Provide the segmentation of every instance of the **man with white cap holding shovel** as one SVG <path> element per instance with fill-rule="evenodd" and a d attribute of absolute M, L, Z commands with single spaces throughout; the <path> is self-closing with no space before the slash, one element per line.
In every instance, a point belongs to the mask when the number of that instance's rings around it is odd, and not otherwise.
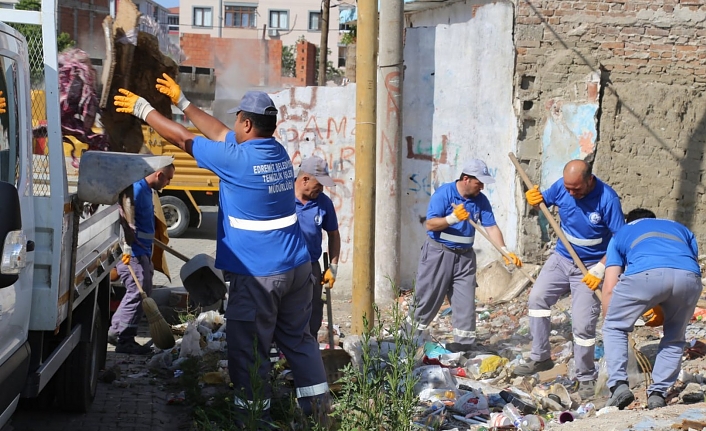
<path fill-rule="evenodd" d="M 309 325 L 312 336 L 316 338 L 322 323 L 323 315 L 322 284 L 331 290 L 336 279 L 341 243 L 337 217 L 334 206 L 330 198 L 323 193 L 323 187 L 335 187 L 335 183 L 329 174 L 327 162 L 318 156 L 311 156 L 302 161 L 295 184 L 296 208 L 299 223 L 307 245 L 311 259 L 314 281 L 312 303 L 312 312 Z M 318 260 L 322 254 L 322 231 L 327 231 L 330 266 L 323 275 Z"/>
<path fill-rule="evenodd" d="M 475 302 L 476 276 L 476 256 L 473 249 L 475 229 L 467 220 L 471 219 L 484 227 L 491 240 L 502 248 L 510 257 L 514 265 L 521 266 L 522 262 L 515 254 L 507 251 L 502 233 L 496 223 L 490 202 L 482 192 L 485 184 L 495 183 L 484 161 L 472 158 L 466 163 L 458 180 L 440 186 L 431 197 L 428 208 L 426 221 L 427 237 L 421 248 L 416 284 L 415 303 L 411 306 L 408 318 L 408 329 L 416 322 L 418 332 L 425 331 L 438 312 L 447 295 L 453 308 L 453 322 L 454 348 L 447 346 L 449 350 L 467 351 L 472 349 L 476 339 L 475 327 L 476 323 Z M 505 257 L 506 264 L 511 263 Z"/>
<path fill-rule="evenodd" d="M 230 282 L 228 306 L 226 311 L 229 371 L 235 389 L 234 402 L 241 415 L 259 414 L 266 423 L 269 419 L 272 387 L 265 383 L 261 394 L 256 395 L 251 370 L 259 363 L 257 378 L 262 382 L 269 382 L 270 363 L 267 359 L 273 339 L 286 356 L 292 369 L 298 402 L 305 414 L 326 414 L 328 402 L 328 384 L 318 344 L 308 330 L 312 294 L 310 257 L 296 215 L 294 189 L 294 174 L 291 161 L 284 147 L 273 138 L 278 111 L 270 97 L 262 91 L 248 91 L 242 98 L 239 105 L 227 112 L 236 115 L 234 130 L 188 102 L 175 82 L 165 74 L 157 83 L 158 90 L 169 97 L 205 136 L 197 136 L 179 124 L 161 115 L 144 99 L 124 89 L 114 98 L 117 111 L 134 115 L 146 122 L 167 140 L 193 156 L 200 167 L 211 170 L 219 176 L 220 182 L 216 264 Z"/>

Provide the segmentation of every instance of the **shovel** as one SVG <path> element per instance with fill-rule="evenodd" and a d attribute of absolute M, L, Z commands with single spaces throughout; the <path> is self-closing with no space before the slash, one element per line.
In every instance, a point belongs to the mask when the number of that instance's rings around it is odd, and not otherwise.
<path fill-rule="evenodd" d="M 329 348 L 321 351 L 322 358 L 327 377 L 327 381 L 332 391 L 336 392 L 341 389 L 341 385 L 336 382 L 343 376 L 342 369 L 351 362 L 350 356 L 345 350 L 339 349 L 335 349 L 332 316 L 331 289 L 325 286 L 326 301 L 328 324 Z M 324 273 L 329 267 L 329 257 L 327 252 L 323 254 Z"/>
<path fill-rule="evenodd" d="M 214 304 L 219 300 L 224 299 L 227 291 L 222 272 L 215 268 L 215 259 L 207 254 L 199 254 L 191 258 L 186 257 L 158 239 L 154 239 L 154 243 L 163 250 L 177 257 L 185 262 L 180 271 L 180 277 L 191 299 L 196 306 L 206 307 Z"/>
<path fill-rule="evenodd" d="M 332 318 L 332 308 L 331 289 L 325 285 L 324 288 L 326 299 L 328 326 L 329 349 L 334 349 L 334 334 Z M 329 260 L 328 253 L 323 253 L 324 275 L 329 268 Z"/>

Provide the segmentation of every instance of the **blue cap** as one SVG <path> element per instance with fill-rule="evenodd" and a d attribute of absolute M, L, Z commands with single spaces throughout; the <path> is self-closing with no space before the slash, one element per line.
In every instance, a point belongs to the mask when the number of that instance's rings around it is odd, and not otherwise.
<path fill-rule="evenodd" d="M 243 97 L 238 106 L 227 111 L 228 114 L 231 114 L 243 111 L 261 115 L 276 116 L 278 111 L 270 97 L 265 92 L 259 91 L 248 91 Z"/>

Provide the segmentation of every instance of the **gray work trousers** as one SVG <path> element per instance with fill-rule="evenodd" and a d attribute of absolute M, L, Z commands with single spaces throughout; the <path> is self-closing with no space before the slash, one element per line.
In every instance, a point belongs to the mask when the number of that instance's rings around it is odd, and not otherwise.
<path fill-rule="evenodd" d="M 572 298 L 571 305 L 572 326 L 574 350 L 574 357 L 577 377 L 579 381 L 593 380 L 597 378 L 594 356 L 596 337 L 596 327 L 600 311 L 600 301 L 591 289 L 582 282 L 583 275 L 574 262 L 554 252 L 549 258 L 543 267 L 529 295 L 528 310 L 532 343 L 530 358 L 535 361 L 542 361 L 550 358 L 551 350 L 549 339 L 551 328 L 551 308 L 559 299 L 563 295 L 570 290 Z"/>
<path fill-rule="evenodd" d="M 321 283 L 323 275 L 322 274 L 320 265 L 318 261 L 310 263 L 312 264 L 313 292 L 312 301 L 312 309 L 310 321 L 310 332 L 315 339 L 318 339 L 318 332 L 321 327 L 323 318 L 323 312 L 324 302 L 322 298 L 323 292 L 323 287 Z"/>
<path fill-rule="evenodd" d="M 133 278 L 127 266 L 120 261 L 117 265 L 117 272 L 126 290 L 125 294 L 112 318 L 109 333 L 116 334 L 120 343 L 133 341 L 137 333 L 138 325 L 143 316 L 142 299 L 141 295 Z M 153 285 L 152 279 L 154 271 L 150 256 L 145 255 L 137 257 L 131 257 L 130 264 L 145 293 L 150 296 Z"/>
<path fill-rule="evenodd" d="M 700 275 L 690 271 L 667 268 L 657 268 L 631 275 L 622 275 L 614 290 L 604 321 L 603 332 L 606 364 L 609 371 L 608 387 L 613 387 L 619 381 L 628 381 L 627 369 L 628 357 L 628 333 L 633 331 L 635 322 L 643 313 L 659 304 L 664 312 L 663 336 L 659 344 L 659 349 L 652 373 L 653 381 L 648 390 L 649 393 L 658 392 L 663 395 L 675 383 L 679 373 L 685 340 L 686 327 L 692 316 L 702 289 Z"/>
<path fill-rule="evenodd" d="M 476 336 L 475 332 L 476 324 L 475 301 L 476 277 L 476 256 L 472 247 L 462 251 L 450 249 L 427 237 L 421 248 L 414 299 L 414 303 L 410 307 L 410 318 L 416 321 L 418 332 L 424 331 L 437 314 L 446 296 L 453 308 L 452 318 L 454 341 L 461 343 L 474 343 Z"/>
<path fill-rule="evenodd" d="M 261 277 L 224 273 L 230 285 L 226 317 L 227 321 L 226 332 L 228 351 L 229 374 L 236 390 L 235 404 L 240 407 L 246 407 L 257 396 L 269 409 L 272 390 L 268 377 L 270 370 L 269 352 L 273 339 L 284 354 L 292 370 L 298 401 L 305 414 L 312 414 L 312 404 L 321 402 L 328 398 L 328 385 L 319 346 L 310 333 L 309 322 L 311 314 L 312 287 L 311 266 L 308 262 L 282 274 Z M 259 382 L 251 382 L 251 368 L 259 361 L 258 373 Z M 256 387 L 262 388 L 260 393 L 253 393 Z M 241 393 L 246 399 L 238 397 Z"/>

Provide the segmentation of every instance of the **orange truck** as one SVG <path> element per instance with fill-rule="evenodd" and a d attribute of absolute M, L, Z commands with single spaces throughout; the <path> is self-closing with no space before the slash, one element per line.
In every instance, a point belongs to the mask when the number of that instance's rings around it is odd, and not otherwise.
<path fill-rule="evenodd" d="M 187 228 L 200 226 L 201 220 L 201 206 L 218 206 L 219 179 L 213 172 L 198 167 L 196 162 L 190 155 L 168 142 L 148 126 L 143 126 L 144 143 L 147 150 L 156 155 L 166 155 L 173 156 L 176 169 L 175 175 L 170 184 L 160 192 L 160 200 L 167 224 L 169 238 L 175 238 L 183 235 Z M 74 157 L 79 158 L 87 148 L 87 145 L 70 136 L 63 137 L 69 141 L 64 143 L 64 151 L 67 173 L 69 177 L 69 188 L 75 187 L 75 182 L 71 178 L 78 179 L 78 171 L 72 162 Z M 35 144 L 35 152 L 44 150 Z M 193 133 L 200 134 L 196 129 L 190 128 Z"/>

